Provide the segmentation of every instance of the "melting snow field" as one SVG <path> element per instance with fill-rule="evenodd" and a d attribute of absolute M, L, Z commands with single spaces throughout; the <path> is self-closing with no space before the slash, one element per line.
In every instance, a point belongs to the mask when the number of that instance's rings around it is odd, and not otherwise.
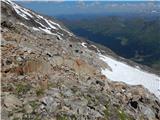
<path fill-rule="evenodd" d="M 146 88 L 152 93 L 155 94 L 160 100 L 160 77 L 157 75 L 146 72 L 148 71 L 143 71 L 137 68 L 132 67 L 126 64 L 109 57 L 105 56 L 101 54 L 99 54 L 101 60 L 102 60 L 108 64 L 111 67 L 112 71 L 111 71 L 107 69 L 102 69 L 102 74 L 106 75 L 106 77 L 113 81 L 121 81 L 131 85 L 142 85 Z"/>

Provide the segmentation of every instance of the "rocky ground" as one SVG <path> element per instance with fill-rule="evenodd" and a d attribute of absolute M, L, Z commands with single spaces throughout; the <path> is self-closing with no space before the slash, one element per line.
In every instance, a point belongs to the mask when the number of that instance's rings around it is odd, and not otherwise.
<path fill-rule="evenodd" d="M 2 107 L 1 112 L 2 120 L 133 120 L 156 120 L 160 119 L 160 100 L 157 98 L 146 89 L 141 86 L 130 86 L 120 82 L 113 82 L 107 79 L 107 77 L 101 74 L 101 69 L 109 66 L 101 60 L 99 58 L 97 54 L 97 48 L 88 45 L 88 47 L 83 46 L 79 39 L 75 35 L 70 35 L 64 31 L 57 31 L 64 35 L 62 36 L 58 36 L 54 34 L 48 34 L 43 31 L 38 31 L 30 27 L 27 22 L 13 15 L 13 10 L 2 1 L 2 10 L 1 33 L 2 34 L 1 45 L 2 56 L 1 63 L 1 77 L 2 75 L 1 84 L 2 92 L 1 99 Z"/>

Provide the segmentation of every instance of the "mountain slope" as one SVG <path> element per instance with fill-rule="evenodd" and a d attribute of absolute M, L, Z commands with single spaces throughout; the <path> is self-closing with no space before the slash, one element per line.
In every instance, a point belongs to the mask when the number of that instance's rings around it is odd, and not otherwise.
<path fill-rule="evenodd" d="M 65 27 L 55 20 L 37 14 L 30 10 L 23 8 L 11 1 L 2 1 L 1 4 L 2 11 L 1 30 L 2 37 L 1 42 L 2 58 L 1 62 L 2 70 L 1 68 L 2 80 L 2 119 L 6 120 L 11 119 L 38 119 L 45 120 L 58 119 L 56 120 L 65 119 L 80 119 L 97 120 L 140 119 L 151 119 L 155 120 L 160 118 L 160 105 L 158 88 L 159 80 L 159 76 L 146 70 L 144 67 L 122 58 L 121 58 L 108 49 L 99 47 L 90 42 L 77 37 L 70 32 Z M 146 83 L 145 81 L 150 81 L 151 85 Z M 125 82 L 132 85 L 128 85 L 124 83 Z M 116 81 L 123 81 L 123 82 L 114 82 Z"/>

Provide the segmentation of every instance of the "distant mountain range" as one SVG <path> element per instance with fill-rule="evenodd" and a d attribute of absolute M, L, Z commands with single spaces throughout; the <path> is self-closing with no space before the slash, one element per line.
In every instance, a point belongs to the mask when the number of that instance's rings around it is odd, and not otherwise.
<path fill-rule="evenodd" d="M 128 14 L 147 14 L 152 15 L 150 14 L 156 15 L 160 14 L 160 1 L 154 1 L 142 2 L 144 1 L 138 2 L 125 2 L 119 1 L 121 2 L 107 1 L 63 1 L 59 2 L 51 1 L 45 2 L 47 1 L 17 1 L 17 3 L 23 6 L 31 9 L 43 14 L 51 16 L 61 15 L 65 15 L 88 14 L 95 14 L 118 15 L 123 14 L 121 15 Z"/>
<path fill-rule="evenodd" d="M 160 69 L 160 18 L 159 16 L 155 17 L 147 17 L 142 14 L 141 16 L 96 16 L 92 15 L 88 16 L 81 15 L 69 16 L 59 16 L 59 19 L 64 22 L 66 26 L 76 34 L 90 40 L 108 47 L 118 54 L 119 55 L 132 60 L 139 63 L 147 65 L 159 71 Z"/>

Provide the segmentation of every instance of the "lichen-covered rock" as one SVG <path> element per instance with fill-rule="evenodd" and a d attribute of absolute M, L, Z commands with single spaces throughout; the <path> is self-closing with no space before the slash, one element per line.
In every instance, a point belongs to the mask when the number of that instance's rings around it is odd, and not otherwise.
<path fill-rule="evenodd" d="M 4 98 L 4 105 L 9 109 L 7 110 L 12 110 L 18 107 L 22 107 L 22 103 L 18 98 L 13 95 L 6 95 Z"/>

